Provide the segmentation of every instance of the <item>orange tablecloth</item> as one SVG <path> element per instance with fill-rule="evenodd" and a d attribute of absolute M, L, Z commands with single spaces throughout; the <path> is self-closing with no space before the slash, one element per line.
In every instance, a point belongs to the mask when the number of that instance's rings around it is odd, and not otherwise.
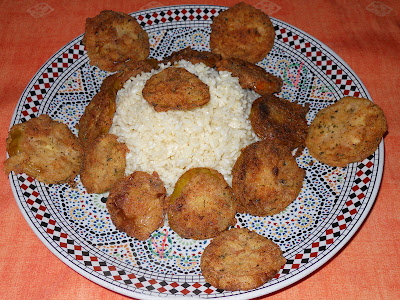
<path fill-rule="evenodd" d="M 400 229 L 400 162 L 400 121 L 399 97 L 400 67 L 399 60 L 400 36 L 400 0 L 321 1 L 315 0 L 250 0 L 246 1 L 262 9 L 271 15 L 303 30 L 325 43 L 347 62 L 367 87 L 374 101 L 383 108 L 389 123 L 389 132 L 385 139 L 385 166 L 382 184 L 376 203 L 365 222 L 347 246 L 324 266 L 301 281 L 270 296 L 271 299 L 400 299 L 400 257 L 399 253 Z M 98 14 L 103 9 L 130 12 L 152 7 L 179 4 L 214 4 L 232 6 L 237 0 L 202 0 L 108 1 L 76 1 L 35 0 L 25 1 L 0 0 L 0 99 L 2 116 L 0 120 L 0 149 L 4 160 L 6 156 L 5 141 L 14 109 L 23 90 L 36 72 L 56 51 L 83 32 L 86 17 Z M 1 215 L 0 220 L 1 236 L 0 243 L 0 299 L 121 299 L 126 298 L 92 282 L 72 270 L 49 251 L 36 236 L 25 221 L 15 202 L 7 176 L 0 172 Z"/>

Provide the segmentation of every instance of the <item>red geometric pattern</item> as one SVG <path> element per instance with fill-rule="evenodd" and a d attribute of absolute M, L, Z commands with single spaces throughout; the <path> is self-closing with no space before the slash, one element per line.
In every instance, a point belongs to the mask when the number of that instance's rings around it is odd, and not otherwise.
<path fill-rule="evenodd" d="M 23 117 L 21 121 L 23 122 L 35 117 L 38 111 L 38 107 L 40 107 L 40 101 L 43 100 L 47 92 L 51 86 L 60 75 L 62 73 L 73 63 L 80 57 L 84 54 L 84 46 L 80 43 L 74 45 L 59 56 L 56 61 L 54 61 L 49 65 L 38 79 L 33 85 L 29 96 L 27 97 L 25 106 L 21 113 Z"/>
<path fill-rule="evenodd" d="M 283 267 L 282 274 L 289 274 L 291 270 L 299 268 L 302 264 L 306 264 L 312 259 L 316 257 L 334 243 L 335 241 L 353 220 L 354 216 L 358 213 L 358 209 L 361 205 L 361 202 L 365 197 L 364 191 L 368 190 L 368 184 L 371 180 L 368 175 L 372 174 L 373 163 L 370 160 L 367 164 L 362 163 L 358 164 L 356 173 L 357 177 L 354 181 L 355 184 L 351 187 L 352 192 L 344 204 L 340 214 L 336 217 L 336 221 L 332 223 L 330 228 L 325 231 L 325 233 L 312 243 L 310 248 L 304 249 L 304 251 L 295 255 L 294 259 L 288 259 L 286 265 Z"/>
<path fill-rule="evenodd" d="M 58 244 L 58 246 L 72 256 L 74 260 L 81 263 L 86 267 L 91 267 L 94 271 L 98 272 L 102 275 L 124 283 L 128 285 L 132 285 L 138 288 L 143 288 L 149 291 L 156 290 L 161 293 L 180 294 L 186 295 L 191 293 L 197 295 L 201 293 L 212 294 L 210 293 L 221 292 L 207 283 L 201 284 L 197 282 L 191 283 L 187 283 L 167 282 L 163 280 L 149 279 L 143 276 L 138 277 L 132 273 L 128 273 L 120 269 L 101 260 L 97 257 L 92 255 L 82 247 L 76 244 L 74 240 L 69 237 L 67 233 L 63 232 L 61 228 L 48 212 L 46 207 L 42 203 L 40 196 L 34 183 L 34 179 L 22 173 L 19 177 L 20 186 L 24 193 L 28 197 L 26 201 L 30 210 L 35 214 L 35 218 L 40 222 L 40 226 L 45 229 L 50 238 Z"/>
<path fill-rule="evenodd" d="M 342 91 L 344 96 L 351 96 L 358 97 L 360 94 L 353 82 L 343 70 L 338 67 L 335 63 L 324 55 L 322 51 L 310 42 L 301 37 L 297 34 L 293 33 L 285 28 L 280 28 L 277 26 L 275 27 L 276 33 L 276 38 L 283 41 L 291 46 L 295 49 L 299 51 L 312 61 L 325 72 Z"/>
<path fill-rule="evenodd" d="M 210 21 L 216 14 L 219 10 L 211 8 L 200 6 L 196 8 L 182 8 L 184 9 L 178 7 L 170 9 L 166 11 L 150 11 L 146 14 L 137 15 L 136 18 L 142 27 L 150 26 L 155 24 L 175 22 L 194 21 L 194 20 L 201 21 Z"/>

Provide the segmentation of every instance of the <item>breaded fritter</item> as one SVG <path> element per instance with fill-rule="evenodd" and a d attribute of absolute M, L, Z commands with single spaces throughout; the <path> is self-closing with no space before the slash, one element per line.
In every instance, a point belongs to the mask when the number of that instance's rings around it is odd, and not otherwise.
<path fill-rule="evenodd" d="M 303 148 L 305 144 L 305 139 L 307 135 L 308 129 L 306 116 L 309 109 L 308 105 L 305 106 L 282 99 L 278 98 L 273 95 L 267 95 L 257 99 L 253 102 L 250 114 L 250 119 L 253 130 L 257 136 L 272 143 L 278 142 L 289 147 L 292 150 L 299 147 Z"/>
<path fill-rule="evenodd" d="M 136 62 L 130 61 L 125 64 L 125 68 L 119 72 L 110 75 L 103 80 L 100 90 L 113 89 L 117 92 L 118 90 L 122 89 L 126 81 L 133 77 L 134 77 L 142 73 L 149 72 L 153 70 L 158 69 L 158 61 L 155 59 L 146 59 Z"/>
<path fill-rule="evenodd" d="M 88 193 L 103 193 L 110 190 L 114 183 L 122 179 L 125 175 L 126 159 L 126 153 L 130 151 L 125 144 L 118 142 L 118 136 L 111 134 L 104 134 L 96 139 L 86 151 L 84 159 L 80 178 Z"/>
<path fill-rule="evenodd" d="M 111 220 L 118 230 L 125 232 L 130 236 L 140 240 L 144 240 L 148 239 L 151 233 L 163 225 L 164 219 L 166 190 L 163 183 L 156 172 L 151 175 L 145 172 L 137 171 L 119 181 L 112 187 L 106 205 L 111 217 Z"/>
<path fill-rule="evenodd" d="M 80 173 L 83 156 L 83 151 L 78 139 L 65 124 L 53 120 L 47 115 L 41 115 L 38 117 L 27 121 L 23 123 L 12 126 L 6 141 L 6 146 L 9 157 L 4 163 L 4 169 L 7 174 L 13 171 L 16 173 L 24 173 L 46 184 L 74 183 L 74 178 Z"/>
<path fill-rule="evenodd" d="M 304 170 L 298 167 L 295 159 L 288 148 L 280 144 L 273 144 L 268 141 L 263 140 L 251 144 L 242 150 L 240 155 L 234 165 L 232 172 L 232 187 L 236 198 L 240 205 L 239 212 L 259 216 L 274 215 L 284 210 L 290 203 L 294 201 L 300 192 L 305 174 Z"/>
<path fill-rule="evenodd" d="M 236 58 L 225 58 L 218 62 L 216 66 L 218 71 L 227 71 L 232 73 L 232 76 L 239 78 L 239 83 L 241 87 L 247 89 L 251 89 L 261 95 L 265 95 L 280 92 L 282 87 L 283 83 L 282 79 L 267 72 L 261 67 L 249 62 Z"/>
<path fill-rule="evenodd" d="M 382 109 L 371 101 L 365 98 L 345 97 L 334 104 L 319 111 L 310 125 L 306 140 L 306 144 L 312 156 L 323 163 L 331 166 L 344 167 L 350 163 L 361 161 L 374 153 L 387 130 L 387 122 Z"/>
<path fill-rule="evenodd" d="M 285 264 L 286 260 L 283 256 L 281 249 L 272 241 L 267 238 L 245 228 L 234 228 L 222 233 L 211 241 L 211 242 L 205 249 L 201 257 L 201 270 L 205 280 L 213 286 L 217 288 L 231 291 L 246 290 L 257 288 L 273 278 Z"/>
<path fill-rule="evenodd" d="M 113 119 L 116 109 L 116 90 L 113 88 L 103 88 L 95 95 L 87 106 L 77 126 L 79 139 L 84 149 L 88 148 L 95 139 L 101 135 L 108 133 L 113 121 Z"/>
<path fill-rule="evenodd" d="M 123 83 L 119 79 L 121 76 L 123 72 L 122 70 L 121 72 L 117 72 L 104 78 L 102 82 L 100 87 L 100 91 L 113 90 L 117 91 L 123 87 Z"/>
<path fill-rule="evenodd" d="M 269 53 L 273 46 L 275 37 L 275 31 L 272 23 L 268 15 L 252 6 L 243 2 L 240 2 L 227 10 L 222 12 L 214 19 L 211 25 L 210 46 L 212 52 L 220 55 L 224 58 L 233 57 L 255 63 L 263 59 Z"/>
<path fill-rule="evenodd" d="M 149 72 L 154 69 L 158 68 L 158 62 L 154 59 L 146 59 L 146 60 L 135 62 L 131 61 L 125 64 L 126 68 L 119 72 L 109 76 L 104 79 L 100 88 L 100 90 L 93 98 L 86 108 L 77 126 L 79 131 L 78 136 L 85 150 L 98 136 L 108 133 L 113 121 L 113 119 L 116 109 L 116 97 L 119 90 L 123 88 L 125 82 L 131 78 L 143 72 Z"/>
<path fill-rule="evenodd" d="M 168 200 L 169 205 L 168 210 L 168 221 L 171 228 L 182 237 L 198 240 L 212 238 L 236 223 L 235 215 L 237 210 L 236 205 L 231 187 L 227 184 L 222 174 L 215 170 L 207 168 L 194 168 L 185 172 L 176 183 L 174 191 L 171 195 Z"/>
<path fill-rule="evenodd" d="M 90 64 L 98 66 L 100 69 L 113 72 L 123 69 L 127 61 L 139 61 L 147 58 L 149 54 L 149 39 L 147 34 L 138 23 L 136 19 L 127 14 L 110 10 L 104 10 L 98 15 L 92 18 L 87 18 L 85 26 L 85 33 L 82 41 L 86 48 L 90 60 Z"/>
<path fill-rule="evenodd" d="M 183 60 L 189 61 L 193 64 L 203 63 L 210 68 L 214 68 L 219 60 L 221 60 L 221 55 L 217 54 L 207 51 L 200 51 L 194 50 L 189 47 L 181 50 L 173 53 L 169 56 L 163 59 L 162 63 L 166 64 L 170 62 L 172 66 L 176 62 Z"/>
<path fill-rule="evenodd" d="M 142 92 L 144 99 L 152 105 L 157 112 L 171 110 L 187 110 L 199 107 L 209 102 L 210 96 L 209 87 L 196 76 L 183 68 L 169 67 L 154 75 L 147 81 Z"/>

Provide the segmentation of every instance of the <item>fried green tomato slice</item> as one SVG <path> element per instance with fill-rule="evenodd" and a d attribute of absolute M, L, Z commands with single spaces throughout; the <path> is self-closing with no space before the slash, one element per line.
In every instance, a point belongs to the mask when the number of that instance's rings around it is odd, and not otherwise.
<path fill-rule="evenodd" d="M 210 96 L 209 87 L 195 75 L 180 67 L 169 67 L 154 75 L 147 81 L 143 89 L 142 93 L 145 100 L 155 108 L 156 112 L 172 110 L 187 110 L 202 106 L 209 102 Z"/>
<path fill-rule="evenodd" d="M 158 61 L 155 59 L 146 59 L 141 61 L 133 62 L 135 61 L 130 61 L 125 64 L 125 68 L 119 72 L 113 74 L 108 76 L 104 79 L 100 88 L 101 91 L 109 89 L 113 89 L 116 92 L 123 88 L 126 81 L 133 77 L 145 72 L 149 72 L 159 68 Z"/>
<path fill-rule="evenodd" d="M 53 120 L 47 115 L 41 115 L 38 117 L 27 121 L 23 123 L 12 126 L 6 141 L 6 146 L 9 156 L 4 165 L 4 169 L 7 174 L 13 171 L 16 173 L 24 173 L 46 184 L 55 184 L 68 183 L 73 185 L 75 177 L 80 173 L 83 156 L 83 151 L 78 139 L 65 124 Z"/>
<path fill-rule="evenodd" d="M 261 67 L 249 62 L 236 58 L 227 58 L 219 61 L 216 65 L 217 71 L 227 71 L 232 73 L 232 76 L 239 78 L 239 83 L 241 87 L 247 89 L 251 89 L 261 95 L 266 95 L 274 93 L 280 92 L 282 87 L 283 83 L 282 79 L 267 72 Z"/>
<path fill-rule="evenodd" d="M 273 25 L 268 15 L 252 6 L 242 2 L 240 2 L 227 10 L 222 12 L 214 19 L 211 25 L 210 46 L 212 52 L 220 55 L 224 58 L 233 57 L 242 59 L 252 63 L 255 63 L 263 59 L 271 50 L 274 44 L 275 32 Z"/>
<path fill-rule="evenodd" d="M 306 145 L 311 155 L 321 162 L 331 166 L 340 167 L 344 167 L 351 163 L 361 161 L 374 153 L 387 130 L 387 122 L 382 109 L 371 101 L 365 98 L 345 97 L 334 104 L 319 111 L 310 125 L 306 141 Z"/>
<path fill-rule="evenodd" d="M 249 116 L 253 130 L 257 136 L 272 143 L 280 143 L 287 146 L 292 150 L 301 146 L 304 148 L 306 136 L 307 136 L 308 128 L 306 116 L 309 109 L 308 105 L 305 106 L 276 97 L 273 95 L 269 95 L 258 98 L 254 101 L 251 108 L 250 116 Z"/>
<path fill-rule="evenodd" d="M 79 139 L 84 149 L 87 149 L 94 141 L 98 137 L 109 132 L 109 130 L 112 125 L 113 119 L 116 109 L 116 90 L 112 88 L 104 88 L 97 93 L 86 107 L 84 112 L 77 126 Z"/>
<path fill-rule="evenodd" d="M 103 193 L 109 191 L 113 185 L 115 183 L 124 177 L 126 164 L 126 153 L 130 151 L 125 144 L 118 142 L 118 137 L 112 134 L 106 134 L 97 138 L 91 146 L 85 153 L 81 174 L 81 180 L 88 193 Z"/>
<path fill-rule="evenodd" d="M 116 109 L 116 99 L 117 93 L 124 85 L 127 80 L 144 72 L 149 72 L 154 69 L 158 69 L 158 61 L 154 59 L 146 59 L 146 60 L 135 62 L 128 62 L 123 70 L 107 77 L 103 81 L 100 88 L 100 91 L 95 95 L 86 108 L 77 126 L 78 131 L 78 136 L 84 148 L 85 149 L 91 145 L 97 137 L 107 133 L 112 125 L 113 119 Z"/>
<path fill-rule="evenodd" d="M 162 63 L 166 64 L 169 63 L 173 64 L 181 60 L 185 60 L 190 62 L 193 64 L 204 63 L 207 67 L 213 68 L 216 66 L 217 62 L 221 60 L 221 55 L 217 54 L 207 51 L 200 51 L 194 50 L 188 47 L 176 52 L 173 52 L 170 56 L 163 59 Z"/>
<path fill-rule="evenodd" d="M 144 240 L 148 239 L 151 233 L 163 225 L 164 219 L 166 190 L 163 183 L 155 171 L 151 175 L 145 172 L 137 171 L 117 182 L 111 189 L 106 205 L 111 217 L 113 223 L 117 229 L 139 240 Z"/>
<path fill-rule="evenodd" d="M 244 148 L 236 161 L 232 170 L 232 187 L 236 198 L 240 205 L 239 212 L 259 216 L 273 215 L 282 211 L 292 202 L 296 199 L 302 187 L 305 171 L 298 166 L 288 147 L 278 144 L 273 144 L 268 141 L 258 141 Z"/>
<path fill-rule="evenodd" d="M 285 264 L 286 260 L 283 256 L 281 249 L 272 241 L 267 238 L 245 228 L 234 228 L 220 234 L 219 236 L 215 237 L 205 249 L 201 257 L 201 262 L 200 267 L 205 280 L 213 286 L 217 288 L 230 291 L 247 290 L 257 288 L 273 278 Z"/>
<path fill-rule="evenodd" d="M 98 15 L 92 18 L 87 18 L 85 26 L 85 33 L 83 39 L 83 44 L 85 45 L 91 64 L 96 66 L 103 70 L 113 72 L 123 69 L 127 61 L 138 61 L 146 59 L 149 54 L 149 39 L 147 34 L 138 23 L 136 19 L 127 14 L 110 10 L 104 10 Z"/>
<path fill-rule="evenodd" d="M 169 225 L 177 234 L 184 238 L 196 239 L 196 240 L 212 238 L 236 223 L 235 215 L 237 210 L 232 189 L 226 182 L 222 174 L 215 170 L 207 168 L 193 168 L 185 172 L 176 183 L 174 191 L 168 199 L 169 206 L 167 212 Z"/>

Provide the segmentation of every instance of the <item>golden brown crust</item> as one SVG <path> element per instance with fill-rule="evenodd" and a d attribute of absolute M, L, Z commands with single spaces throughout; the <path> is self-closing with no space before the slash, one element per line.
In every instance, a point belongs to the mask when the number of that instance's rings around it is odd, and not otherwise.
<path fill-rule="evenodd" d="M 125 13 L 106 10 L 92 18 L 87 18 L 85 26 L 85 32 L 83 42 L 86 47 L 87 52 L 90 59 L 90 63 L 99 67 L 100 69 L 108 71 L 118 71 L 124 68 L 126 61 L 139 61 L 147 58 L 149 54 L 149 41 L 147 33 L 140 26 L 136 19 Z"/>
<path fill-rule="evenodd" d="M 84 112 L 77 126 L 79 139 L 84 149 L 88 148 L 95 139 L 101 135 L 108 133 L 113 121 L 113 119 L 116 109 L 116 90 L 112 88 L 103 88 L 97 93 L 86 107 Z"/>
<path fill-rule="evenodd" d="M 183 68 L 169 67 L 154 75 L 147 81 L 142 92 L 144 99 L 152 105 L 156 111 L 179 110 L 186 110 L 196 108 L 208 103 L 210 99 L 209 87 L 196 76 Z"/>
<path fill-rule="evenodd" d="M 171 63 L 171 65 L 181 60 L 185 60 L 190 62 L 193 64 L 203 63 L 210 68 L 214 68 L 219 60 L 221 60 L 221 55 L 206 51 L 200 51 L 194 50 L 189 47 L 186 48 L 181 50 L 173 53 L 169 56 L 163 59 L 162 63 L 166 64 L 167 63 Z"/>
<path fill-rule="evenodd" d="M 251 89 L 261 95 L 266 95 L 274 93 L 280 92 L 283 83 L 282 79 L 267 72 L 262 68 L 252 63 L 236 58 L 228 58 L 220 60 L 217 64 L 216 67 L 218 71 L 227 71 L 232 73 L 232 76 L 239 78 L 239 83 L 241 87 L 247 89 Z"/>
<path fill-rule="evenodd" d="M 155 59 L 147 59 L 135 62 L 130 61 L 125 64 L 125 68 L 119 72 L 110 75 L 104 79 L 100 88 L 101 92 L 103 90 L 112 89 L 117 92 L 118 90 L 122 89 L 126 81 L 133 77 L 134 77 L 144 72 L 149 72 L 153 70 L 158 69 L 158 61 Z"/>
<path fill-rule="evenodd" d="M 243 149 L 234 166 L 232 172 L 232 187 L 237 200 L 241 204 L 240 212 L 247 213 L 258 216 L 264 216 L 277 214 L 286 208 L 290 203 L 294 201 L 300 192 L 305 174 L 304 170 L 298 167 L 295 159 L 288 148 L 279 144 L 272 144 L 267 141 L 260 141 L 252 144 Z"/>
<path fill-rule="evenodd" d="M 352 97 L 345 97 L 334 104 L 319 111 L 310 125 L 308 135 L 306 139 L 306 144 L 311 155 L 321 162 L 331 166 L 344 167 L 348 164 L 354 162 L 361 161 L 374 153 L 387 129 L 387 121 L 381 108 L 368 99 Z"/>
<path fill-rule="evenodd" d="M 118 230 L 125 232 L 130 236 L 142 240 L 148 239 L 151 233 L 163 225 L 164 219 L 164 214 L 166 191 L 163 183 L 156 172 L 151 175 L 145 172 L 137 171 L 117 182 L 111 189 L 107 202 L 107 208 L 110 214 L 112 222 L 116 226 Z"/>
<path fill-rule="evenodd" d="M 211 242 L 205 249 L 201 257 L 201 266 L 202 274 L 207 282 L 217 288 L 233 291 L 254 289 L 262 285 L 273 278 L 279 271 L 286 262 L 278 245 L 277 245 L 270 240 L 256 233 L 244 228 L 234 228 L 222 233 L 211 241 Z"/>
<path fill-rule="evenodd" d="M 47 115 L 40 115 L 39 117 L 32 119 L 20 124 L 14 125 L 10 130 L 9 135 L 6 141 L 6 147 L 10 157 L 4 162 L 4 169 L 7 174 L 13 171 L 17 173 L 25 173 L 46 184 L 53 184 L 66 183 L 73 184 L 75 176 L 80 173 L 83 156 L 83 151 L 76 136 L 70 130 L 67 125 L 53 120 Z"/>
<path fill-rule="evenodd" d="M 236 223 L 235 215 L 236 213 L 236 205 L 231 187 L 226 182 L 222 174 L 215 170 L 207 168 L 195 168 L 187 170 L 178 180 L 174 190 L 168 200 L 169 205 L 168 210 L 168 221 L 171 228 L 182 237 L 194 239 L 205 239 L 212 238 Z"/>
<path fill-rule="evenodd" d="M 81 180 L 88 193 L 103 193 L 109 191 L 113 185 L 115 183 L 124 177 L 126 164 L 126 153 L 129 151 L 126 145 L 117 141 L 118 137 L 111 134 L 106 134 L 97 138 L 85 154 L 81 174 Z"/>
<path fill-rule="evenodd" d="M 84 149 L 89 148 L 96 138 L 104 134 L 108 133 L 111 127 L 116 109 L 116 99 L 117 93 L 124 85 L 127 80 L 144 72 L 149 72 L 154 69 L 158 69 L 158 61 L 154 59 L 148 59 L 136 62 L 132 61 L 125 63 L 125 68 L 121 71 L 106 77 L 101 84 L 100 90 L 93 98 L 86 108 L 77 126 L 79 131 L 78 136 Z"/>
<path fill-rule="evenodd" d="M 282 99 L 276 97 L 272 95 L 268 95 L 257 99 L 253 102 L 250 114 L 250 119 L 253 130 L 257 136 L 272 143 L 280 143 L 287 146 L 292 150 L 300 146 L 304 147 L 308 129 L 306 117 L 309 109 L 308 105 L 304 106 Z"/>
<path fill-rule="evenodd" d="M 246 3 L 240 2 L 227 10 L 222 12 L 214 19 L 211 25 L 210 46 L 212 53 L 220 54 L 223 58 L 234 57 L 254 63 L 260 61 L 269 53 L 273 46 L 275 35 L 275 30 L 269 18 L 265 13 Z"/>

